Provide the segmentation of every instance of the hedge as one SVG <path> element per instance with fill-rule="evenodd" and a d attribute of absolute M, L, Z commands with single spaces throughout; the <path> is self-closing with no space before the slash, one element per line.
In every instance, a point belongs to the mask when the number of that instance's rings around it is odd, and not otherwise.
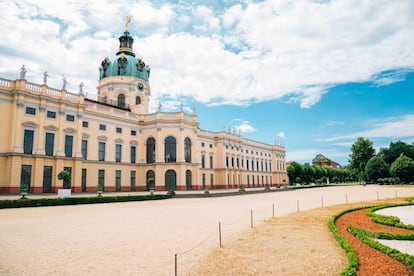
<path fill-rule="evenodd" d="M 414 225 L 409 224 L 407 225 L 403 224 L 398 217 L 394 216 L 388 216 L 375 213 L 375 211 L 386 208 L 396 207 L 401 206 L 405 206 L 414 205 L 414 203 L 410 202 L 406 202 L 408 203 L 403 203 L 391 204 L 381 205 L 373 207 L 368 210 L 367 215 L 371 217 L 372 221 L 373 221 L 380 224 L 391 226 L 408 229 L 410 230 L 414 230 Z"/>
<path fill-rule="evenodd" d="M 48 206 L 75 205 L 82 204 L 110 203 L 115 202 L 142 201 L 149 200 L 158 200 L 170 198 L 172 197 L 168 195 L 153 195 L 140 195 L 118 196 L 108 196 L 80 197 L 56 198 L 25 199 L 9 200 L 0 200 L 0 209 L 9 208 L 33 207 Z"/>

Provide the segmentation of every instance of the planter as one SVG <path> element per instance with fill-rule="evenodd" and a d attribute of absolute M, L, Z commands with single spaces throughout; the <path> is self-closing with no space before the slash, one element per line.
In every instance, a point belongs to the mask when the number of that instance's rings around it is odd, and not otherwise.
<path fill-rule="evenodd" d="M 61 198 L 71 197 L 71 189 L 58 189 L 58 197 Z"/>

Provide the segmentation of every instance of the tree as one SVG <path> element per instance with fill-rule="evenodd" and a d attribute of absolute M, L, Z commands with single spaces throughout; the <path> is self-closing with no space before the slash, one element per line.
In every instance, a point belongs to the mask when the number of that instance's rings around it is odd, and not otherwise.
<path fill-rule="evenodd" d="M 61 180 L 63 180 L 63 188 L 66 189 L 70 189 L 71 173 L 67 170 L 62 170 L 58 175 L 58 179 Z"/>
<path fill-rule="evenodd" d="M 308 183 L 314 182 L 315 175 L 315 171 L 313 167 L 308 163 L 305 163 L 303 166 L 303 180 L 304 182 L 310 184 Z"/>
<path fill-rule="evenodd" d="M 377 155 L 378 156 L 373 156 L 367 163 L 365 169 L 366 175 L 368 179 L 368 180 L 375 181 L 375 182 L 380 178 L 388 177 L 389 175 L 389 167 L 388 165 L 381 156 Z"/>
<path fill-rule="evenodd" d="M 362 138 L 364 137 L 359 137 L 355 143 L 353 144 L 351 148 L 350 161 L 351 168 L 357 172 L 359 180 L 363 180 L 365 177 L 365 169 L 366 165 L 370 158 L 374 156 L 375 152 L 375 150 L 373 147 L 373 142 L 367 139 Z"/>
<path fill-rule="evenodd" d="M 297 162 L 292 162 L 287 168 L 287 172 L 290 182 L 291 186 L 294 182 L 295 180 L 296 182 L 298 177 L 300 180 L 303 176 L 303 169 L 302 165 Z"/>
<path fill-rule="evenodd" d="M 406 143 L 401 141 L 396 141 L 398 142 L 391 142 L 389 148 L 381 148 L 379 154 L 383 157 L 384 161 L 390 165 L 402 154 L 412 159 L 414 159 L 414 144 L 410 145 Z"/>
<path fill-rule="evenodd" d="M 326 165 L 330 165 L 330 160 L 328 158 L 321 154 L 317 154 L 312 160 L 312 164 L 315 165 L 321 165 L 319 166 L 326 164 Z"/>
<path fill-rule="evenodd" d="M 390 170 L 391 175 L 395 177 L 399 177 L 400 178 L 402 182 L 407 183 L 414 180 L 414 161 L 410 158 L 402 154 L 392 163 Z"/>

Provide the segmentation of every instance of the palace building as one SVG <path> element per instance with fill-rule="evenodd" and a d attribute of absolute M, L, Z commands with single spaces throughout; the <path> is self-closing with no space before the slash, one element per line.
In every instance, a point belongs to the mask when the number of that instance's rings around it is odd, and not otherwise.
<path fill-rule="evenodd" d="M 285 148 L 281 145 L 272 145 L 244 138 L 233 131 L 210 132 L 199 128 L 197 115 L 185 113 L 182 106 L 178 112 L 162 112 L 161 104 L 156 113 L 149 113 L 150 89 L 150 69 L 141 58 L 137 58 L 133 50 L 133 39 L 127 28 L 119 38 L 120 46 L 113 59 L 105 58 L 100 65 L 96 99 L 88 99 L 83 93 L 81 84 L 79 94 L 66 91 L 66 79 L 61 90 L 47 86 L 47 73 L 42 84 L 33 83 L 26 80 L 26 69 L 22 67 L 19 80 L 0 79 L 0 193 L 18 193 L 23 185 L 32 193 L 44 193 L 55 192 L 63 186 L 57 175 L 63 170 L 70 171 L 71 179 L 66 184 L 74 192 L 96 192 L 98 184 L 103 186 L 104 191 L 140 191 L 152 189 L 159 190 L 191 190 L 246 187 L 283 186 L 288 183 L 285 167 Z"/>

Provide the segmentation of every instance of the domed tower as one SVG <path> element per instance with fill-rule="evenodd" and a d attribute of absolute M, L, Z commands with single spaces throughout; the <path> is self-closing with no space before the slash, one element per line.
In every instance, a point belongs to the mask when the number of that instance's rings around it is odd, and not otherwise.
<path fill-rule="evenodd" d="M 132 48 L 134 40 L 127 29 L 131 19 L 127 16 L 125 24 L 125 31 L 119 38 L 120 45 L 115 57 L 112 61 L 107 57 L 102 61 L 99 68 L 100 76 L 98 87 L 98 101 L 111 105 L 117 106 L 121 108 L 128 109 L 135 113 L 142 114 L 147 114 L 149 104 L 150 88 L 149 84 L 150 68 L 141 58 L 136 58 Z"/>

